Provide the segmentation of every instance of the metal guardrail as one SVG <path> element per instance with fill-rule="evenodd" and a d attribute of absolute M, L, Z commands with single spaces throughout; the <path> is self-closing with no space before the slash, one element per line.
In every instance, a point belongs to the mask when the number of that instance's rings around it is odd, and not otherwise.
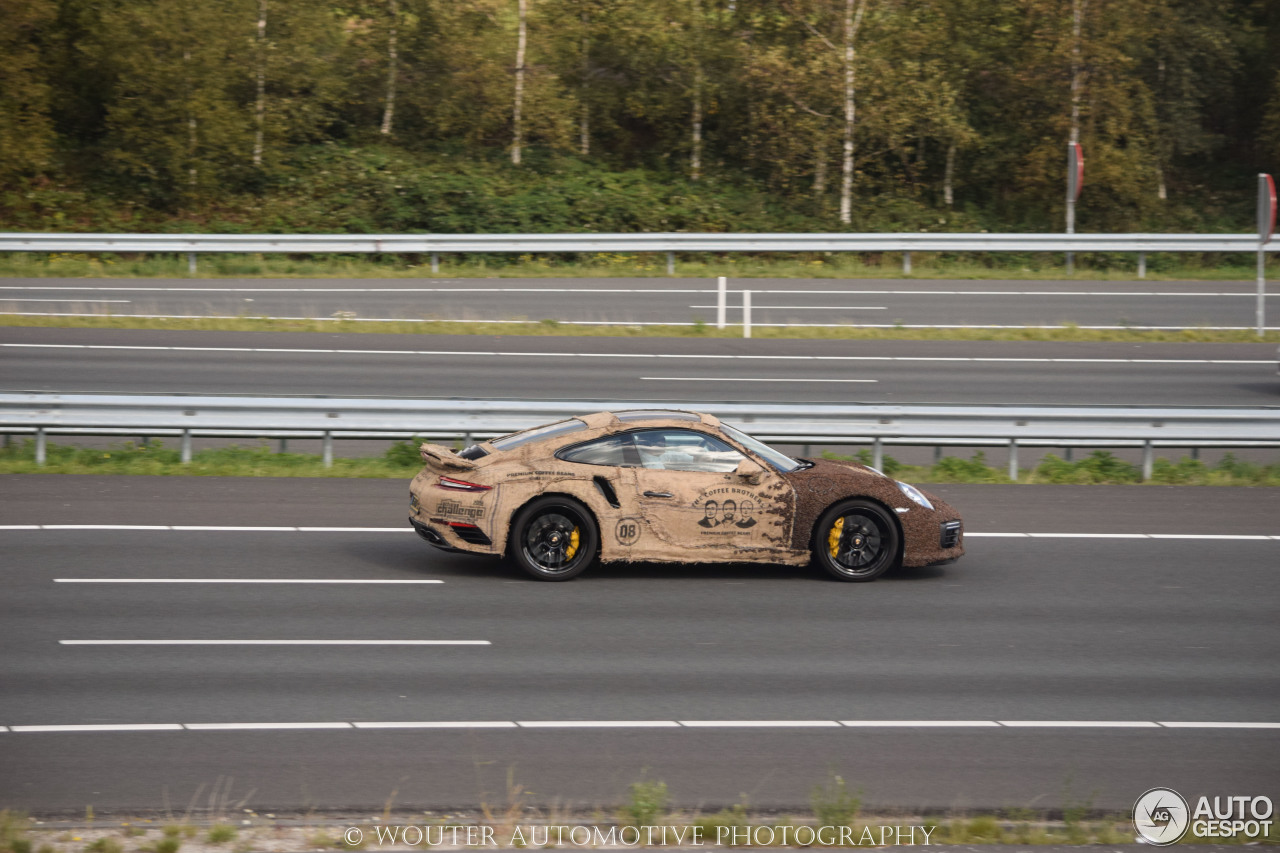
<path fill-rule="evenodd" d="M 803 445 L 871 445 L 878 468 L 885 444 L 972 446 L 1001 445 L 1010 448 L 1010 470 L 1016 475 L 1018 446 L 1142 446 L 1144 477 L 1150 478 L 1154 447 L 1189 447 L 1280 446 L 1280 408 L 1007 406 L 842 404 L 838 405 L 575 401 L 403 400 L 314 398 L 37 394 L 0 394 L 0 434 L 35 434 L 37 462 L 43 465 L 47 435 L 101 435 L 182 436 L 182 461 L 190 461 L 192 437 L 317 438 L 323 440 L 325 465 L 331 464 L 333 439 L 405 439 L 413 436 L 470 441 L 504 434 L 575 415 L 600 411 L 643 408 L 705 410 L 738 425 L 762 440 Z"/>
<path fill-rule="evenodd" d="M 620 252 L 802 252 L 829 251 L 851 252 L 914 251 L 958 252 L 1258 252 L 1259 242 L 1256 234 L 1195 234 L 919 233 L 801 233 L 475 234 L 309 235 L 0 233 L 0 251 L 73 252 L 317 253 Z M 1267 251 L 1280 251 L 1280 245 L 1270 244 Z"/>
<path fill-rule="evenodd" d="M 666 253 L 668 275 L 674 275 L 676 252 L 902 252 L 904 273 L 910 273 L 912 252 L 1138 252 L 1138 276 L 1144 278 L 1147 252 L 1251 252 L 1280 251 L 1280 244 L 1260 245 L 1256 234 L 1170 234 L 1148 233 L 1108 234 L 1009 233 L 827 233 L 451 234 L 317 235 L 253 234 L 158 234 L 32 233 L 0 233 L 0 251 L 63 252 L 186 252 L 190 272 L 196 272 L 199 253 L 416 253 L 431 254 L 431 271 L 438 274 L 440 253 Z"/>

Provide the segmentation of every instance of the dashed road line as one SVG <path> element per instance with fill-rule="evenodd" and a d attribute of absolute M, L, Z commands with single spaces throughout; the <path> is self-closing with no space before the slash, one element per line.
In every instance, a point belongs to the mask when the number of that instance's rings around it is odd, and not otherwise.
<path fill-rule="evenodd" d="M 1033 729 L 1089 730 L 1094 729 L 1169 729 L 1280 730 L 1280 722 L 1194 721 L 1076 721 L 920 720 L 709 720 L 698 721 L 660 720 L 495 721 L 387 721 L 246 722 L 54 725 L 20 725 L 0 726 L 0 730 L 17 733 L 144 732 L 204 732 L 355 730 L 510 729 L 559 730 L 625 728 L 663 729 L 824 728 L 870 729 L 875 728 L 913 729 L 966 729 L 978 727 L 1014 730 Z"/>
<path fill-rule="evenodd" d="M 279 640 L 253 639 L 85 639 L 81 640 L 59 640 L 59 645 L 78 646 L 490 646 L 491 642 L 487 640 L 347 640 L 313 639 Z"/>

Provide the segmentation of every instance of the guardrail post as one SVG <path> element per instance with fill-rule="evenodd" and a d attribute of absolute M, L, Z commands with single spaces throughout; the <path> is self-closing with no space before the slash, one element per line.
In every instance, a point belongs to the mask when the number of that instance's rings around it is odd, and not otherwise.
<path fill-rule="evenodd" d="M 752 334 L 751 329 L 752 324 L 751 309 L 751 290 L 743 290 L 743 338 L 751 338 Z"/>
<path fill-rule="evenodd" d="M 326 430 L 323 435 L 323 467 L 327 468 L 331 468 L 333 464 L 333 442 L 332 433 Z"/>
<path fill-rule="evenodd" d="M 909 275 L 912 273 L 912 260 L 910 251 L 903 251 L 903 275 Z"/>
<path fill-rule="evenodd" d="M 943 448 L 939 445 L 934 447 L 933 460 L 935 466 L 940 463 L 942 459 Z"/>
<path fill-rule="evenodd" d="M 187 255 L 189 273 L 194 275 L 197 271 L 197 258 L 196 253 L 190 251 Z"/>
<path fill-rule="evenodd" d="M 727 291 L 727 279 L 723 276 L 719 276 L 717 284 L 717 329 L 723 330 L 726 325 Z"/>
<path fill-rule="evenodd" d="M 1257 336 L 1264 337 L 1265 327 L 1265 296 L 1266 284 L 1265 261 L 1265 252 L 1260 243 L 1257 255 L 1257 287 L 1256 310 Z"/>
<path fill-rule="evenodd" d="M 674 252 L 669 251 L 666 253 L 667 261 L 667 273 L 670 277 L 675 275 L 675 263 Z"/>
<path fill-rule="evenodd" d="M 435 252 L 431 252 L 431 271 L 433 275 L 439 275 L 439 254 Z"/>
<path fill-rule="evenodd" d="M 873 462 L 872 466 L 878 470 L 883 471 L 883 440 L 879 437 L 873 438 Z"/>
<path fill-rule="evenodd" d="M 1142 469 L 1142 479 L 1144 482 L 1148 481 L 1152 478 L 1153 470 L 1153 445 L 1151 440 L 1146 440 L 1143 444 Z"/>
<path fill-rule="evenodd" d="M 46 442 L 46 434 L 43 427 L 36 428 L 36 438 L 35 461 L 37 465 L 43 466 L 46 462 L 46 453 L 47 449 Z"/>
<path fill-rule="evenodd" d="M 288 438 L 280 438 L 278 441 L 277 453 L 282 454 L 287 453 L 287 446 Z"/>
<path fill-rule="evenodd" d="M 1017 439 L 1010 439 L 1009 448 L 1010 455 L 1009 458 L 1009 469 L 1008 471 L 1009 479 L 1016 482 L 1019 473 L 1017 452 L 1018 448 Z"/>
<path fill-rule="evenodd" d="M 189 464 L 192 460 L 192 438 L 190 429 L 185 429 L 182 431 L 181 444 L 181 464 Z"/>
<path fill-rule="evenodd" d="M 1139 252 L 1138 257 L 1138 262 L 1137 277 L 1140 279 L 1144 279 L 1146 275 L 1146 252 Z"/>

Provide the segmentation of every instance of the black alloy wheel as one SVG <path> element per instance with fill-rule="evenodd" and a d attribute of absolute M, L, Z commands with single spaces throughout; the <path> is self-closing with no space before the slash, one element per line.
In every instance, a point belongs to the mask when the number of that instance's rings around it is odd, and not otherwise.
<path fill-rule="evenodd" d="M 531 502 L 518 513 L 511 529 L 508 552 L 512 560 L 527 573 L 540 580 L 561 581 L 576 577 L 595 561 L 599 543 L 598 531 L 590 514 L 580 505 L 568 498 L 546 497 Z"/>
<path fill-rule="evenodd" d="M 835 578 L 845 581 L 863 582 L 875 579 L 901 564 L 900 546 L 901 538 L 896 520 L 880 505 L 868 500 L 848 500 L 833 506 L 819 520 L 814 530 L 812 548 L 813 559 Z"/>

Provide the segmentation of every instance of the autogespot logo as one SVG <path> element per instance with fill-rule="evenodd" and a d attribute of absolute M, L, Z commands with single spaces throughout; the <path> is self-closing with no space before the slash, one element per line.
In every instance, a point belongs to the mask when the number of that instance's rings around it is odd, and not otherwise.
<path fill-rule="evenodd" d="M 1177 842 L 1186 834 L 1189 824 L 1189 810 L 1185 799 L 1174 790 L 1166 788 L 1153 788 L 1141 795 L 1134 805 L 1133 818 L 1134 827 L 1141 838 L 1148 843 L 1157 846 L 1166 846 Z"/>

